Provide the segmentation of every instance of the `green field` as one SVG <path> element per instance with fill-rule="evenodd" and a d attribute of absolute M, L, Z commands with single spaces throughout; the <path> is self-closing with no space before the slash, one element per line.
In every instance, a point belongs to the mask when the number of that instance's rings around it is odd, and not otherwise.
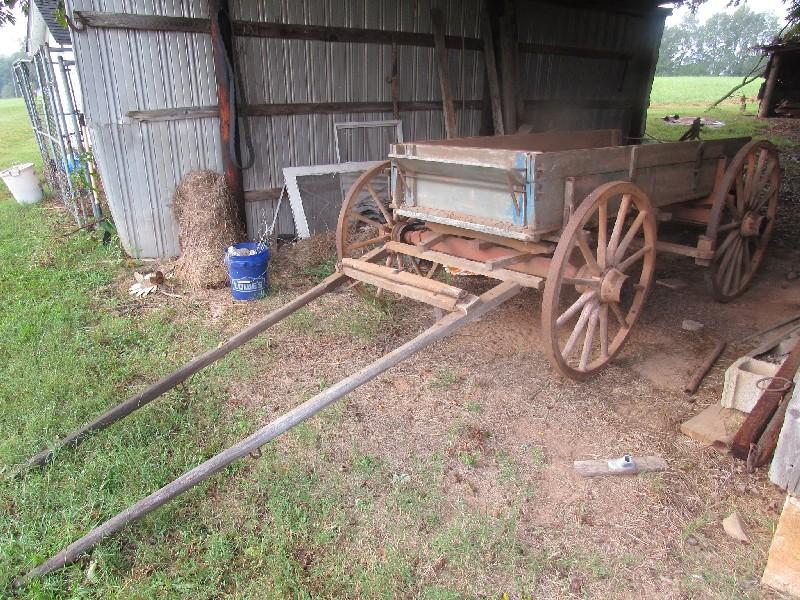
<path fill-rule="evenodd" d="M 706 111 L 707 107 L 722 96 L 742 80 L 738 77 L 657 77 L 654 81 L 651 93 L 647 124 L 647 134 L 659 140 L 670 141 L 677 140 L 688 129 L 688 125 L 670 125 L 663 121 L 663 116 L 677 114 L 683 117 L 695 117 L 700 116 L 724 122 L 723 126 L 717 128 L 705 127 L 701 135 L 703 139 L 746 136 L 758 137 L 768 135 L 768 122 L 755 118 L 759 106 L 755 99 L 762 80 L 754 81 L 712 110 Z M 739 98 L 743 93 L 748 97 L 747 108 L 743 113 L 740 109 Z M 774 139 L 780 146 L 785 142 L 781 139 Z"/>
<path fill-rule="evenodd" d="M 741 77 L 655 77 L 651 93 L 651 106 L 670 105 L 697 105 L 703 108 L 720 97 L 742 81 Z M 734 94 L 726 103 L 738 105 L 740 96 L 744 94 L 750 99 L 755 98 L 763 79 L 757 79 Z"/>

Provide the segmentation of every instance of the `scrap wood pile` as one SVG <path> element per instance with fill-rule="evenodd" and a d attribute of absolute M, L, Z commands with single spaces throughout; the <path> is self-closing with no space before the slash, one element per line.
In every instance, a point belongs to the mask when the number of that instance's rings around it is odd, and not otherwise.
<path fill-rule="evenodd" d="M 800 314 L 737 341 L 755 343 L 753 349 L 735 361 L 726 371 L 722 402 L 713 404 L 681 425 L 681 431 L 688 436 L 746 462 L 749 471 L 769 464 L 769 479 L 778 487 L 789 492 L 771 547 L 762 581 L 769 586 L 800 598 L 800 384 Z M 747 537 L 738 523 L 738 516 L 735 512 L 726 521 L 725 530 L 732 537 L 746 543 Z M 692 380 L 697 382 L 709 370 L 724 348 L 724 344 L 719 342 Z"/>
<path fill-rule="evenodd" d="M 224 287 L 228 282 L 228 275 L 223 259 L 224 249 L 245 238 L 224 176 L 209 170 L 201 170 L 188 173 L 177 186 L 172 205 L 173 214 L 178 225 L 181 254 L 175 264 L 175 276 L 190 287 L 196 289 L 210 289 Z"/>

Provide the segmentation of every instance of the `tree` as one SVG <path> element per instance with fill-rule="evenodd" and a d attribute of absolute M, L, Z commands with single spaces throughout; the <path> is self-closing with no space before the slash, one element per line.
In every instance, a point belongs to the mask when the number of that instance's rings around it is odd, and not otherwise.
<path fill-rule="evenodd" d="M 694 15 L 690 14 L 678 25 L 665 29 L 657 67 L 657 75 L 725 75 L 740 76 L 748 74 L 759 61 L 760 53 L 752 47 L 771 42 L 780 29 L 777 18 L 769 13 L 756 13 L 743 4 L 733 14 L 719 13 L 711 16 L 704 24 L 700 24 Z"/>
<path fill-rule="evenodd" d="M 23 12 L 27 14 L 29 6 L 30 0 L 0 0 L 0 26 L 7 24 L 13 24 L 15 21 L 15 17 L 13 11 L 15 7 L 20 6 L 23 10 Z"/>
<path fill-rule="evenodd" d="M 19 97 L 19 92 L 15 87 L 12 69 L 12 66 L 15 61 L 26 55 L 20 51 L 16 53 L 8 56 L 0 56 L 0 98 Z"/>

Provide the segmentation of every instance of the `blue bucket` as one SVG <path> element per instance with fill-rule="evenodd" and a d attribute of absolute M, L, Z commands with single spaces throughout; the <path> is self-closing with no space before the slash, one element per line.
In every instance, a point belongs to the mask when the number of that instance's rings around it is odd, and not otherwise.
<path fill-rule="evenodd" d="M 246 301 L 260 299 L 267 294 L 269 287 L 267 270 L 270 256 L 268 247 L 255 242 L 244 242 L 233 245 L 233 249 L 240 249 L 257 250 L 255 254 L 247 256 L 239 256 L 229 253 L 226 249 L 225 260 L 229 275 L 232 295 L 235 300 L 242 300 Z"/>

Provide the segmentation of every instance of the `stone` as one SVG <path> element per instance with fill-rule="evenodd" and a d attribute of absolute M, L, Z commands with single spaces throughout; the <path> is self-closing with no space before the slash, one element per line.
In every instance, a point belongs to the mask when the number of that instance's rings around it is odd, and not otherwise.
<path fill-rule="evenodd" d="M 682 323 L 682 329 L 693 332 L 701 330 L 704 326 L 704 324 L 690 319 L 685 319 Z"/>
<path fill-rule="evenodd" d="M 734 512 L 722 521 L 722 525 L 725 532 L 728 536 L 741 542 L 749 543 L 749 539 L 746 534 L 743 522 L 737 512 Z"/>

